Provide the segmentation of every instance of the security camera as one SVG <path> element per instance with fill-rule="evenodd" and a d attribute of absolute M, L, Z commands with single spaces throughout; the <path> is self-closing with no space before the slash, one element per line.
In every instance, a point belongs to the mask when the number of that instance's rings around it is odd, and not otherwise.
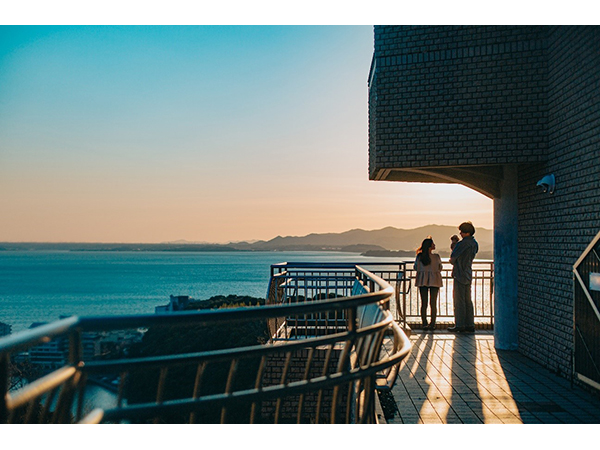
<path fill-rule="evenodd" d="M 544 193 L 548 192 L 551 194 L 553 194 L 555 190 L 555 176 L 552 174 L 544 176 L 540 181 L 537 182 L 537 186 L 541 187 Z"/>

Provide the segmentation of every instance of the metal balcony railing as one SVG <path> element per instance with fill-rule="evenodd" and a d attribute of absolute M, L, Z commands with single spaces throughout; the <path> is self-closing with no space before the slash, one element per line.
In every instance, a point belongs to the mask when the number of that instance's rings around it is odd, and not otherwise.
<path fill-rule="evenodd" d="M 269 304 L 264 306 L 129 316 L 73 317 L 0 339 L 0 423 L 169 423 L 178 422 L 201 423 L 376 423 L 374 404 L 377 389 L 389 389 L 396 378 L 399 364 L 410 350 L 410 342 L 389 311 L 389 306 L 395 297 L 393 288 L 380 277 L 358 266 L 353 266 L 344 272 L 344 288 L 331 290 L 329 281 L 318 280 L 317 274 L 294 280 L 289 274 L 276 277 L 268 292 L 275 292 Z M 115 359 L 86 359 L 84 342 L 88 333 L 133 329 L 144 330 L 167 329 L 169 337 L 185 336 L 190 327 L 211 327 L 226 324 L 240 324 L 251 321 L 266 321 L 272 337 L 266 344 L 196 352 L 152 355 L 121 356 Z M 11 369 L 35 347 L 61 339 L 69 349 L 66 364 L 37 379 L 26 379 L 23 386 L 11 389 Z M 112 404 L 101 406 L 90 393 L 91 387 L 101 379 L 111 379 L 117 385 Z M 186 395 L 173 396 L 168 389 L 174 385 L 185 388 Z M 384 339 L 392 339 L 393 346 L 382 346 Z M 146 397 L 136 395 L 143 390 L 150 391 Z"/>
<path fill-rule="evenodd" d="M 271 265 L 271 278 L 267 300 L 268 304 L 294 304 L 357 295 L 355 282 L 357 278 L 356 269 L 358 263 L 331 263 L 285 262 Z M 270 324 L 272 332 L 280 339 L 297 339 L 307 336 L 327 334 L 338 331 L 345 326 L 345 319 L 344 312 L 329 312 L 307 316 L 301 320 L 294 317 L 279 318 Z M 361 263 L 359 267 L 368 268 L 370 273 L 381 279 L 390 286 L 401 286 L 405 270 L 404 263 L 368 263 Z M 375 282 L 362 276 L 361 281 L 371 293 L 378 287 Z M 394 311 L 399 300 L 399 293 L 396 289 L 390 300 L 389 305 Z"/>
<path fill-rule="evenodd" d="M 487 327 L 493 327 L 494 321 L 494 262 L 487 260 L 475 260 L 473 264 L 472 299 L 474 305 L 475 323 L 480 326 Z M 407 323 L 410 327 L 417 327 L 421 325 L 420 308 L 420 300 L 418 290 L 414 285 L 416 273 L 413 269 L 413 262 L 407 263 L 404 268 L 405 274 L 404 282 L 400 289 L 401 305 L 397 312 L 397 319 L 403 324 Z M 454 315 L 452 267 L 446 258 L 443 262 L 444 267 L 442 271 L 443 287 L 439 290 L 437 310 L 437 323 L 454 323 Z"/>
<path fill-rule="evenodd" d="M 360 263 L 323 263 L 288 262 L 271 265 L 271 290 L 277 281 L 279 288 L 277 296 L 271 291 L 270 298 L 272 303 L 292 303 L 306 299 L 315 298 L 317 290 L 321 296 L 350 296 L 353 285 L 353 268 Z M 419 292 L 414 282 L 416 275 L 412 261 L 382 262 L 361 262 L 360 266 L 365 267 L 395 288 L 394 296 L 390 304 L 390 311 L 403 329 L 408 326 L 417 328 L 421 325 Z M 473 264 L 472 299 L 474 304 L 475 321 L 478 326 L 493 328 L 494 320 L 494 262 L 487 260 L 476 260 Z M 453 323 L 454 319 L 452 266 L 444 259 L 444 268 L 442 272 L 443 286 L 439 291 L 437 310 L 437 320 L 438 324 Z M 286 336 L 291 336 L 303 332 L 290 330 Z M 331 326 L 336 323 L 330 319 L 321 323 Z M 288 320 L 284 322 L 287 327 L 291 326 L 292 322 Z"/>

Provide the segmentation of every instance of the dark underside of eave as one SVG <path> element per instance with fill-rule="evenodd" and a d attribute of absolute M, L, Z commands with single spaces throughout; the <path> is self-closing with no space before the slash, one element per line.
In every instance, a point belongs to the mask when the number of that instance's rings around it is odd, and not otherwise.
<path fill-rule="evenodd" d="M 445 183 L 462 184 L 475 190 L 491 198 L 499 197 L 503 175 L 503 166 L 497 165 L 498 166 L 454 167 L 401 168 L 383 169 L 378 170 L 373 179 L 377 180 L 411 182 L 436 183 Z"/>

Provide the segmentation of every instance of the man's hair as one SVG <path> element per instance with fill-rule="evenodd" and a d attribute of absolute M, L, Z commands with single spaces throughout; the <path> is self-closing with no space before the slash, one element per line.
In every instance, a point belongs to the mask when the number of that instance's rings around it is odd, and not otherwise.
<path fill-rule="evenodd" d="M 473 225 L 470 221 L 469 221 L 461 224 L 458 228 L 458 229 L 464 233 L 467 233 L 471 235 L 472 237 L 475 233 L 475 229 Z"/>

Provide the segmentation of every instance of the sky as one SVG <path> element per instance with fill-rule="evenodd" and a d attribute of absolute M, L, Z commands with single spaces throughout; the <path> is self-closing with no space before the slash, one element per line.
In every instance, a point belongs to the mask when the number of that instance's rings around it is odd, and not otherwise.
<path fill-rule="evenodd" d="M 343 231 L 351 229 L 413 228 L 429 224 L 457 225 L 467 219 L 479 227 L 492 228 L 493 201 L 460 185 L 368 181 L 368 74 L 373 51 L 373 26 L 0 26 L 0 242 L 166 242 L 180 239 L 197 242 L 225 242 Z"/>

